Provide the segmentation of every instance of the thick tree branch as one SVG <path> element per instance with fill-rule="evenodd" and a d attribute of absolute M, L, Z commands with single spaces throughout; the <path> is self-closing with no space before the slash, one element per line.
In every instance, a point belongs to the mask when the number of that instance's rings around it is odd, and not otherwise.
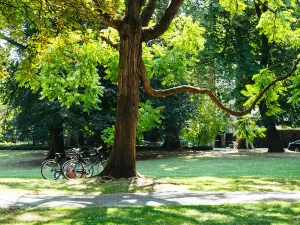
<path fill-rule="evenodd" d="M 142 40 L 145 41 L 151 40 L 159 37 L 160 36 L 167 30 L 178 11 L 180 9 L 179 8 L 183 2 L 183 0 L 172 0 L 169 6 L 166 10 L 164 14 L 158 23 L 153 27 L 147 27 L 143 28 L 143 36 Z"/>
<path fill-rule="evenodd" d="M 115 20 L 114 20 L 107 14 L 105 14 L 101 11 L 97 11 L 99 12 L 99 16 L 106 25 L 111 27 L 117 30 L 118 30 L 120 22 L 121 21 Z"/>
<path fill-rule="evenodd" d="M 103 4 L 106 4 L 102 2 L 104 1 L 98 0 L 93 0 L 94 3 L 97 7 L 97 12 L 99 13 L 98 15 L 101 20 L 108 26 L 112 27 L 118 30 L 119 26 L 121 22 L 120 20 L 115 20 L 114 21 L 113 16 L 103 12 L 104 11 L 100 9 L 104 7 Z"/>
<path fill-rule="evenodd" d="M 221 103 L 216 97 L 211 90 L 207 89 L 203 89 L 196 87 L 185 85 L 162 90 L 154 90 L 151 86 L 149 80 L 147 79 L 145 66 L 141 59 L 141 64 L 140 79 L 143 87 L 145 91 L 149 96 L 156 97 L 164 97 L 176 95 L 180 93 L 199 94 L 203 94 L 208 95 L 213 102 L 222 110 L 227 113 L 234 116 L 242 116 L 250 113 L 255 107 L 258 102 L 269 89 L 278 82 L 286 79 L 290 77 L 295 71 L 300 61 L 299 57 L 294 63 L 292 68 L 289 73 L 276 79 L 271 82 L 264 88 L 261 91 L 257 96 L 249 108 L 243 111 L 234 111 L 228 108 Z"/>
<path fill-rule="evenodd" d="M 141 15 L 141 23 L 143 27 L 149 26 L 148 25 L 153 14 L 155 9 L 156 1 L 157 0 L 148 0 L 148 1 Z"/>
<path fill-rule="evenodd" d="M 276 13 L 276 10 L 275 10 L 268 6 L 269 5 L 265 2 L 260 1 L 262 0 L 257 0 L 257 2 L 263 6 L 264 7 L 265 7 L 273 13 Z"/>
<path fill-rule="evenodd" d="M 99 37 L 109 45 L 113 48 L 117 50 L 119 50 L 120 46 L 119 44 L 115 43 L 113 43 L 110 39 L 103 36 L 101 36 L 101 32 L 100 31 L 100 36 Z"/>
<path fill-rule="evenodd" d="M 19 48 L 23 50 L 27 48 L 27 46 L 20 43 L 14 40 L 13 39 L 2 34 L 0 34 L 1 39 L 2 39 Z"/>

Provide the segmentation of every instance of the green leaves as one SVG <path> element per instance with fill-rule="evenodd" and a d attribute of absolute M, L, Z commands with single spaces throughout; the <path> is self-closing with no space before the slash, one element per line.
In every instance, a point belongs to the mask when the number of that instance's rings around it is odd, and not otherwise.
<path fill-rule="evenodd" d="M 38 55 L 32 59 L 28 58 L 21 63 L 21 71 L 17 74 L 17 78 L 23 86 L 30 86 L 33 91 L 41 90 L 42 99 L 46 97 L 51 101 L 58 99 L 63 105 L 70 107 L 73 103 L 78 104 L 83 104 L 86 111 L 91 107 L 95 107 L 99 101 L 99 97 L 102 93 L 102 88 L 100 85 L 99 78 L 96 67 L 99 60 L 100 47 L 98 42 L 90 39 L 82 43 L 82 36 L 78 33 L 70 32 L 68 33 L 49 40 L 50 43 L 40 50 Z"/>
<path fill-rule="evenodd" d="M 139 103 L 138 123 L 137 130 L 137 138 L 140 140 L 144 139 L 143 138 L 143 133 L 147 131 L 149 131 L 157 127 L 161 122 L 162 117 L 161 112 L 162 111 L 164 107 L 161 107 L 153 108 L 150 100 L 148 100 L 144 103 Z"/>
<path fill-rule="evenodd" d="M 6 77 L 9 76 L 9 72 L 8 74 L 6 66 L 8 62 L 7 57 L 8 57 L 8 53 L 4 48 L 0 46 L 0 80 L 1 80 Z"/>
<path fill-rule="evenodd" d="M 263 88 L 267 86 L 269 83 L 275 79 L 275 73 L 271 71 L 268 69 L 262 69 L 259 74 L 254 75 L 253 78 L 254 84 L 252 85 L 246 85 L 246 90 L 241 91 L 241 93 L 245 96 L 249 97 L 249 98 L 244 104 L 244 106 L 249 107 Z M 265 100 L 266 104 L 268 108 L 267 114 L 268 116 L 277 114 L 283 112 L 283 111 L 280 107 L 278 100 L 281 95 L 283 95 L 286 88 L 284 87 L 282 82 L 278 82 L 270 88 L 259 101 Z"/>
<path fill-rule="evenodd" d="M 107 128 L 103 130 L 101 137 L 104 142 L 105 142 L 108 147 L 109 147 L 113 145 L 114 137 L 115 126 L 114 125 L 112 126 Z"/>
<path fill-rule="evenodd" d="M 224 113 L 220 110 L 212 103 L 208 97 L 202 96 L 194 99 L 195 103 L 197 106 L 192 112 L 192 119 L 189 120 L 186 125 L 182 131 L 182 135 L 185 140 L 190 141 L 199 145 L 211 145 L 215 137 L 219 132 L 225 130 L 226 120 Z"/>
<path fill-rule="evenodd" d="M 283 44 L 288 44 L 292 46 L 300 46 L 299 33 L 299 7 L 295 0 L 287 1 L 270 0 L 268 1 L 257 1 L 246 4 L 245 0 L 220 0 L 219 2 L 221 6 L 222 6 L 233 15 L 239 15 L 243 13 L 247 7 L 251 8 L 251 4 L 256 4 L 257 9 L 255 10 L 260 10 L 262 14 L 259 19 L 259 22 L 256 28 L 261 32 L 259 33 L 266 35 L 270 43 L 273 42 Z"/>
<path fill-rule="evenodd" d="M 292 36 L 293 32 L 291 28 L 291 23 L 296 21 L 297 20 L 293 17 L 291 12 L 289 11 L 280 11 L 275 13 L 270 11 L 266 11 L 268 12 L 263 13 L 257 26 L 257 27 L 260 31 L 260 32 L 268 37 L 269 42 L 275 42 L 277 43 L 288 42 L 290 37 Z"/>
<path fill-rule="evenodd" d="M 233 14 L 237 14 L 238 15 L 242 13 L 246 8 L 247 6 L 245 2 L 245 0 L 220 0 L 219 2 L 221 6 L 222 6 L 228 11 Z"/>
<path fill-rule="evenodd" d="M 191 17 L 182 16 L 175 19 L 167 31 L 155 44 L 143 45 L 143 58 L 145 62 L 148 75 L 148 77 L 158 76 L 162 78 L 162 84 L 165 85 L 170 86 L 178 84 L 183 80 L 188 81 L 190 80 L 190 75 L 193 71 L 193 68 L 198 60 L 197 57 L 199 53 L 204 47 L 205 40 L 202 36 L 205 30 L 200 26 L 199 22 L 193 21 Z"/>
<path fill-rule="evenodd" d="M 234 123 L 238 124 L 238 128 L 236 132 L 233 134 L 236 136 L 240 139 L 244 139 L 246 140 L 248 144 L 253 144 L 254 138 L 258 136 L 259 137 L 265 137 L 264 131 L 265 133 L 266 129 L 267 128 L 261 128 L 257 126 L 256 125 L 255 121 L 251 120 L 251 115 L 247 115 L 242 117 L 241 117 Z"/>
<path fill-rule="evenodd" d="M 157 127 L 161 122 L 162 117 L 161 112 L 162 111 L 164 107 L 161 107 L 153 108 L 150 100 L 148 100 L 144 103 L 139 103 L 138 123 L 137 130 L 137 139 L 142 140 L 143 138 L 143 133 Z M 115 127 L 113 126 L 108 128 L 103 131 L 101 136 L 103 140 L 108 146 L 112 146 L 114 138 L 114 131 Z"/>
<path fill-rule="evenodd" d="M 291 90 L 292 95 L 288 101 L 288 103 L 298 104 L 299 103 L 300 95 L 300 65 L 299 66 L 298 64 L 297 69 L 295 73 L 295 77 L 294 75 L 291 80 L 291 84 L 289 88 L 292 90 L 292 92 Z"/>

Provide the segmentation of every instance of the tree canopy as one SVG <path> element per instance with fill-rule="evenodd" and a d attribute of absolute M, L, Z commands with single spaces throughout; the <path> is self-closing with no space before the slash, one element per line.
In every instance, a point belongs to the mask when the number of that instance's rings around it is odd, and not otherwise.
<path fill-rule="evenodd" d="M 196 87 L 198 76 L 195 66 L 204 47 L 204 29 L 196 19 L 179 10 L 184 2 L 191 5 L 199 3 L 200 7 L 206 6 L 211 1 L 185 1 L 181 0 L 161 1 L 152 0 L 144 1 L 125 0 L 111 1 L 85 0 L 75 1 L 49 0 L 45 1 L 35 0 L 0 0 L 0 36 L 9 43 L 21 47 L 23 52 L 20 56 L 9 49 L 2 50 L 1 55 L 2 59 L 1 64 L 5 65 L 6 55 L 10 51 L 10 57 L 14 58 L 21 63 L 16 78 L 22 85 L 36 91 L 40 90 L 41 96 L 50 100 L 57 100 L 68 107 L 73 104 L 82 104 L 87 112 L 92 107 L 97 107 L 100 97 L 103 93 L 103 88 L 97 74 L 97 65 L 102 64 L 106 69 L 107 78 L 118 84 L 118 100 L 116 113 L 115 134 L 112 154 L 109 162 L 102 174 L 107 174 L 117 177 L 136 176 L 135 161 L 135 146 L 139 96 L 139 85 L 141 84 L 147 94 L 154 97 L 164 97 L 183 93 L 208 95 L 214 104 L 224 111 L 232 115 L 241 116 L 250 113 L 260 101 L 265 101 L 272 113 L 278 113 L 277 98 L 288 88 L 292 94 L 289 101 L 295 103 L 299 101 L 300 92 L 298 88 L 300 80 L 299 64 L 300 58 L 295 57 L 295 62 L 285 66 L 289 67 L 281 73 L 276 73 L 270 68 L 263 68 L 258 75 L 254 76 L 253 84 L 247 86 L 245 93 L 250 99 L 241 111 L 236 111 L 221 102 L 210 88 L 204 88 Z M 230 17 L 237 17 L 245 13 L 248 7 L 255 7 L 260 14 L 257 29 L 259 33 L 265 35 L 269 43 L 298 51 L 300 42 L 299 16 L 300 12 L 299 5 L 296 0 L 287 1 L 263 0 L 250 1 L 242 0 L 221 0 L 219 5 L 228 11 Z M 158 74 L 161 78 L 162 83 L 170 87 L 162 90 L 152 89 L 150 79 Z M 26 26 L 34 31 L 34 35 L 28 37 L 24 31 Z M 7 76 L 5 66 L 1 66 L 1 76 Z M 185 81 L 187 85 L 178 85 Z"/>

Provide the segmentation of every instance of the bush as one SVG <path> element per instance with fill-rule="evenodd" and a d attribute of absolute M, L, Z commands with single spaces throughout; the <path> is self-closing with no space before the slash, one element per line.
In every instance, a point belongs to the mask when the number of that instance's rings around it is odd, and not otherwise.
<path fill-rule="evenodd" d="M 46 145 L 7 145 L 3 144 L 1 145 L 0 146 L 0 150 L 47 150 L 50 148 Z"/>

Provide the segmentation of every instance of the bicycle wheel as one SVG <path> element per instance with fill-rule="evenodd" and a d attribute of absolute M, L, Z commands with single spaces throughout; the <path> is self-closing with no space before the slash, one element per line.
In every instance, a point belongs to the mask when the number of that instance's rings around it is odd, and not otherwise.
<path fill-rule="evenodd" d="M 103 167 L 104 168 L 107 164 L 108 160 L 107 159 L 103 159 L 102 161 L 101 159 L 101 163 Z"/>
<path fill-rule="evenodd" d="M 76 172 L 75 167 L 79 164 L 83 168 L 82 164 L 76 160 L 74 159 L 72 159 L 67 161 L 63 164 L 62 168 L 63 174 L 66 179 L 75 179 L 79 177 L 77 175 L 76 177 Z"/>
<path fill-rule="evenodd" d="M 86 177 L 88 173 L 88 172 L 84 167 L 82 163 L 78 162 L 75 166 L 74 169 L 74 174 L 76 177 L 77 178 L 86 178 Z"/>
<path fill-rule="evenodd" d="M 101 173 L 105 166 L 106 166 L 107 162 L 107 160 L 102 160 L 100 161 L 92 167 L 93 169 L 93 175 L 95 176 Z"/>
<path fill-rule="evenodd" d="M 48 160 L 44 162 L 43 161 L 41 168 L 41 175 L 46 179 L 53 179 L 55 180 L 59 178 L 62 172 L 62 170 L 61 165 L 54 160 Z"/>

